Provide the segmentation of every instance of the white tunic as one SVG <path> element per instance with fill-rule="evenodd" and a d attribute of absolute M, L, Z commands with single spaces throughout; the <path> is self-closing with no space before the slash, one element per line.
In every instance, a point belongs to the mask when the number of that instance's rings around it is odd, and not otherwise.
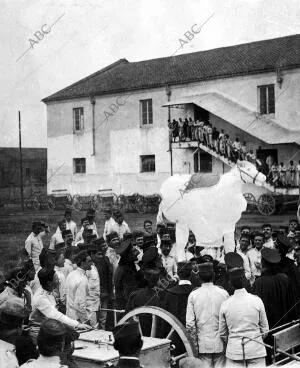
<path fill-rule="evenodd" d="M 66 282 L 67 294 L 67 298 L 66 313 L 69 317 L 79 321 L 82 323 L 86 323 L 88 319 L 87 314 L 87 298 L 89 293 L 88 280 L 84 270 L 79 267 L 72 271 L 68 276 Z"/>
<path fill-rule="evenodd" d="M 41 238 L 39 234 L 37 235 L 36 235 L 32 232 L 27 238 L 25 242 L 25 249 L 29 255 L 30 258 L 32 259 L 35 270 L 39 269 L 40 264 L 39 260 L 39 256 L 43 248 L 43 243 Z"/>
<path fill-rule="evenodd" d="M 91 266 L 91 270 L 86 271 L 86 275 L 88 280 L 89 291 L 87 299 L 87 309 L 90 311 L 98 311 L 100 306 L 100 280 L 99 276 L 98 271 L 94 264 Z"/>
<path fill-rule="evenodd" d="M 207 283 L 203 283 L 201 287 L 191 292 L 189 296 L 186 315 L 186 327 L 199 351 L 200 354 L 207 353 L 218 353 L 223 352 L 224 349 L 223 342 L 220 337 L 219 332 L 219 314 L 222 302 L 226 300 L 229 296 L 227 292 L 219 287 L 215 286 L 211 281 Z"/>
<path fill-rule="evenodd" d="M 248 293 L 244 288 L 242 289 L 235 290 L 234 294 L 230 297 L 222 304 L 220 312 L 220 319 L 219 323 L 220 329 L 220 335 L 224 338 L 228 337 L 228 341 L 226 351 L 226 357 L 232 360 L 243 360 L 242 341 L 242 336 L 254 338 L 263 333 L 267 332 L 269 328 L 266 314 L 263 302 L 259 297 Z M 258 337 L 255 341 L 250 341 L 245 344 L 245 359 L 252 359 L 266 356 L 266 350 L 262 343 L 262 337 Z"/>

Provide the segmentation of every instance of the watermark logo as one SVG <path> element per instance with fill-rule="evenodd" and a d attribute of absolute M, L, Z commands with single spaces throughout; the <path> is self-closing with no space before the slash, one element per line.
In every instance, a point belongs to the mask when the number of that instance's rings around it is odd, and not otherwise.
<path fill-rule="evenodd" d="M 199 26 L 197 23 L 193 24 L 191 28 L 185 32 L 182 38 L 179 38 L 178 43 L 179 41 L 180 47 L 171 55 L 173 56 L 181 49 L 187 44 L 188 44 L 193 40 L 196 35 L 200 33 L 204 25 L 213 17 L 215 13 L 211 14 L 202 25 Z"/>
<path fill-rule="evenodd" d="M 65 14 L 66 13 L 64 13 L 53 22 L 50 26 L 47 24 L 43 24 L 40 29 L 35 32 L 29 39 L 29 48 L 28 48 L 24 51 L 22 55 L 20 55 L 16 61 L 17 63 L 29 50 L 34 48 L 34 46 L 38 44 L 44 39 L 46 35 L 50 33 L 55 24 L 59 22 Z"/>

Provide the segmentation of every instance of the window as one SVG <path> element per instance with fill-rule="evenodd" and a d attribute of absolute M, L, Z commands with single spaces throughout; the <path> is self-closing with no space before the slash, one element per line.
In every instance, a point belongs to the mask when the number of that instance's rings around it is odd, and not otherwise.
<path fill-rule="evenodd" d="M 155 155 L 143 155 L 141 156 L 140 157 L 141 164 L 140 169 L 141 167 L 140 172 L 155 172 Z"/>
<path fill-rule="evenodd" d="M 198 152 L 194 154 L 194 172 L 197 173 L 199 172 L 204 173 L 211 173 L 212 171 L 212 156 L 204 151 L 200 150 L 198 150 Z"/>
<path fill-rule="evenodd" d="M 74 172 L 75 174 L 86 173 L 86 159 L 84 158 L 74 158 L 73 161 Z"/>
<path fill-rule="evenodd" d="M 258 87 L 259 97 L 259 110 L 260 114 L 271 114 L 275 113 L 275 99 L 274 84 L 270 85 L 267 85 Z"/>
<path fill-rule="evenodd" d="M 79 107 L 81 108 L 74 108 L 73 111 L 73 129 L 74 133 L 77 132 L 82 132 L 84 128 L 84 112 L 83 107 Z"/>
<path fill-rule="evenodd" d="M 152 99 L 149 99 L 145 100 L 140 100 L 141 121 L 141 124 L 144 125 L 148 125 L 153 124 L 153 116 L 152 103 Z"/>

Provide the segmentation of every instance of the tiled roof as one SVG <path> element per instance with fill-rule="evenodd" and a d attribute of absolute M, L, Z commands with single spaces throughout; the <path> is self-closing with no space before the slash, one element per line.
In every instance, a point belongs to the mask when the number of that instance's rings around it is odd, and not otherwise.
<path fill-rule="evenodd" d="M 300 34 L 290 36 L 209 50 L 192 53 L 137 62 L 129 62 L 124 58 L 44 99 L 42 102 L 46 102 L 107 94 L 172 85 L 204 80 L 274 71 L 278 68 L 291 68 L 300 66 Z"/>

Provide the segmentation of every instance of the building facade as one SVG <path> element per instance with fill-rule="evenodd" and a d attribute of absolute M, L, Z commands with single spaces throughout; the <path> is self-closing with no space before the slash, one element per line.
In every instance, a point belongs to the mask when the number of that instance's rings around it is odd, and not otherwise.
<path fill-rule="evenodd" d="M 123 59 L 76 83 L 44 99 L 47 106 L 48 150 L 48 194 L 57 189 L 67 189 L 71 194 L 90 195 L 110 188 L 114 193 L 129 195 L 134 193 L 147 194 L 158 193 L 161 183 L 172 173 L 200 173 L 206 176 L 217 177 L 231 168 L 227 160 L 193 140 L 170 143 L 168 120 L 189 118 L 209 121 L 212 126 L 224 131 L 234 141 L 237 137 L 262 160 L 271 155 L 276 162 L 288 165 L 291 159 L 297 165 L 300 158 L 299 148 L 300 140 L 300 52 L 300 35 L 292 36 L 171 57 L 131 63 Z"/>

